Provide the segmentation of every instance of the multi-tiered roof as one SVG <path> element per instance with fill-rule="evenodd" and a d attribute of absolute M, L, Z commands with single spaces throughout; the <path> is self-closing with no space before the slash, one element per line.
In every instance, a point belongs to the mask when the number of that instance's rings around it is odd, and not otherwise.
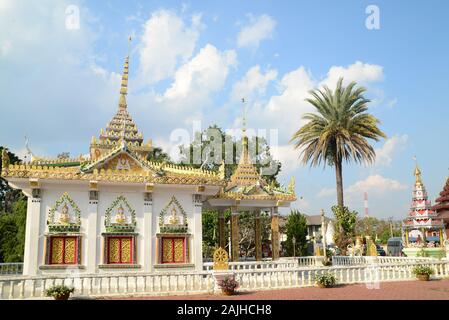
<path fill-rule="evenodd" d="M 435 226 L 441 227 L 443 221 L 436 219 L 437 215 L 433 209 L 432 211 L 431 203 L 428 199 L 428 195 L 425 187 L 422 181 L 421 172 L 417 164 L 414 172 L 415 178 L 415 184 L 413 192 L 411 208 L 404 224 L 408 228 L 423 228 L 437 227 Z"/>
<path fill-rule="evenodd" d="M 143 142 L 143 134 L 139 132 L 136 125 L 127 110 L 127 103 L 126 99 L 128 87 L 129 61 L 129 56 L 125 58 L 124 72 L 123 70 L 118 108 L 117 112 L 106 127 L 106 130 L 102 129 L 98 140 L 94 137 L 92 139 L 90 149 L 90 153 L 91 159 L 96 159 L 109 152 L 122 143 L 126 144 L 129 149 L 145 157 L 146 157 L 151 150 L 151 139 L 145 145 Z"/>
<path fill-rule="evenodd" d="M 248 148 L 248 139 L 246 132 L 245 119 L 244 119 L 242 143 L 243 147 L 238 166 L 223 189 L 217 197 L 221 199 L 252 200 L 269 200 L 292 201 L 296 201 L 296 196 L 294 190 L 294 179 L 291 180 L 287 190 L 281 188 L 277 188 L 267 183 L 267 182 L 261 175 L 253 163 L 252 163 Z"/>
<path fill-rule="evenodd" d="M 436 202 L 432 209 L 436 211 L 438 213 L 444 211 L 449 211 L 449 178 L 447 178 L 446 183 L 435 202 Z"/>
<path fill-rule="evenodd" d="M 149 160 L 147 156 L 151 150 L 151 141 L 144 143 L 143 136 L 138 130 L 136 125 L 127 110 L 127 94 L 129 66 L 129 55 L 125 60 L 117 112 L 104 130 L 102 129 L 98 139 L 93 137 L 90 146 L 90 157 L 81 156 L 73 159 L 63 158 L 52 159 L 39 157 L 35 157 L 32 161 L 20 164 L 10 164 L 7 154 L 3 154 L 1 176 L 9 180 L 22 179 L 36 180 L 40 179 L 59 180 L 73 180 L 105 182 L 130 183 L 198 185 L 207 185 L 222 186 L 224 182 L 221 174 L 207 170 L 186 167 L 164 162 L 157 162 Z"/>

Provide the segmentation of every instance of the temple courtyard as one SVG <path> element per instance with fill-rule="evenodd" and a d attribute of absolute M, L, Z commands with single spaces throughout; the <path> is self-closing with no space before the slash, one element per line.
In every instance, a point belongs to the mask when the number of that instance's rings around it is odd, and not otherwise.
<path fill-rule="evenodd" d="M 160 296 L 113 297 L 98 298 L 100 299 L 111 300 L 117 299 L 122 300 L 126 299 L 131 300 L 449 300 L 449 278 L 443 280 L 421 281 L 412 281 L 384 282 L 380 283 L 378 289 L 369 289 L 365 284 L 347 285 L 342 285 L 332 288 L 323 289 L 318 287 L 297 288 L 287 289 L 255 291 L 240 292 L 234 296 L 213 295 L 207 294 Z"/>

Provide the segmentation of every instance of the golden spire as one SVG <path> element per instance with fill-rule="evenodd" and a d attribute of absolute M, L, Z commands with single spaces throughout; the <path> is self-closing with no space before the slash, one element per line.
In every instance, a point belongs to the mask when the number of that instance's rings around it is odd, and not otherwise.
<path fill-rule="evenodd" d="M 119 103 L 119 108 L 123 110 L 127 108 L 126 96 L 127 94 L 128 83 L 129 63 L 130 44 L 133 38 L 129 37 L 129 41 L 128 54 L 125 60 L 124 69 L 121 82 L 120 96 Z"/>
<path fill-rule="evenodd" d="M 242 121 L 242 153 L 240 161 L 240 163 L 244 163 L 245 164 L 249 163 L 249 159 L 248 142 L 248 138 L 246 132 L 246 107 L 244 104 L 244 113 Z M 245 104 L 245 98 L 242 98 L 242 103 Z"/>
<path fill-rule="evenodd" d="M 422 183 L 421 170 L 420 170 L 418 165 L 416 156 L 414 156 L 415 164 L 415 169 L 414 173 L 415 177 L 415 185 L 422 185 Z"/>

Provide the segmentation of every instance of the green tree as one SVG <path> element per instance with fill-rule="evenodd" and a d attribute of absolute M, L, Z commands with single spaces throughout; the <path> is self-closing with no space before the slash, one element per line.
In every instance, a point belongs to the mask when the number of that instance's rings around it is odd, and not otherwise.
<path fill-rule="evenodd" d="M 203 257 L 207 258 L 211 258 L 216 247 L 218 247 L 218 212 L 211 210 L 202 210 L 202 225 L 203 247 Z"/>
<path fill-rule="evenodd" d="M 149 153 L 147 157 L 147 160 L 151 161 L 164 162 L 162 161 L 170 162 L 170 158 L 168 154 L 163 151 L 164 150 L 158 147 L 153 147 Z"/>
<path fill-rule="evenodd" d="M 346 207 L 342 207 L 338 205 L 331 207 L 335 217 L 336 224 L 334 236 L 334 240 L 336 245 L 341 251 L 344 256 L 347 250 L 347 245 L 353 242 L 353 238 L 355 235 L 355 230 L 357 215 L 357 211 L 351 211 Z"/>
<path fill-rule="evenodd" d="M 307 220 L 305 215 L 296 210 L 292 210 L 288 216 L 286 224 L 286 229 L 287 239 L 285 243 L 285 247 L 288 255 L 291 256 L 295 255 L 298 256 L 303 256 L 307 255 L 307 242 L 306 238 L 307 234 Z M 293 241 L 293 236 L 296 241 L 294 249 Z"/>
<path fill-rule="evenodd" d="M 12 189 L 4 178 L 0 177 L 0 211 L 7 212 L 11 213 L 12 207 L 14 202 L 20 198 L 22 192 L 19 190 Z M 11 164 L 20 163 L 20 159 L 12 152 L 8 151 L 7 153 Z M 0 156 L 5 147 L 0 146 Z M 2 161 L 0 161 L 0 174 L 2 170 Z"/>
<path fill-rule="evenodd" d="M 27 204 L 27 203 L 23 195 L 20 199 L 16 200 L 12 206 L 12 213 L 4 213 L 0 215 L 0 262 L 23 262 L 24 247 Z"/>
<path fill-rule="evenodd" d="M 343 78 L 339 78 L 334 92 L 326 86 L 310 92 L 312 97 L 305 100 L 315 107 L 317 113 L 307 113 L 302 118 L 308 122 L 294 134 L 291 140 L 295 142 L 295 148 L 301 150 L 300 154 L 303 164 L 310 163 L 311 166 L 316 166 L 321 164 L 335 167 L 337 192 L 337 202 L 339 206 L 344 207 L 342 165 L 344 161 L 349 162 L 353 160 L 358 163 L 372 163 L 375 159 L 375 151 L 367 139 L 377 141 L 387 136 L 378 128 L 379 120 L 371 114 L 367 113 L 369 100 L 362 95 L 367 91 L 364 87 L 356 87 L 356 83 L 352 82 L 346 87 L 342 86 Z"/>
<path fill-rule="evenodd" d="M 216 125 L 212 125 L 202 132 L 196 132 L 193 140 L 190 145 L 180 147 L 181 161 L 182 165 L 198 168 L 202 167 L 214 171 L 218 171 L 223 159 L 225 161 L 225 177 L 229 178 L 237 167 L 240 156 L 238 146 L 243 145 L 241 140 L 234 141 L 231 136 L 226 134 L 221 128 Z M 261 137 L 251 137 L 249 143 L 250 149 L 254 146 L 254 153 L 257 159 L 253 159 L 255 167 L 261 172 L 268 183 L 280 186 L 276 179 L 281 169 L 281 163 L 272 157 L 269 146 L 265 138 Z M 227 149 L 232 149 L 232 159 L 227 159 L 225 153 Z M 214 143 L 215 139 L 220 139 L 222 145 Z M 221 151 L 221 154 L 217 153 Z"/>

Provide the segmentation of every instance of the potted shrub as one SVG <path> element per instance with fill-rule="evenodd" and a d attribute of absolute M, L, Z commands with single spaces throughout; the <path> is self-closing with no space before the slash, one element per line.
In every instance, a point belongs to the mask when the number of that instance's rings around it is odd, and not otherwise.
<path fill-rule="evenodd" d="M 427 266 L 418 265 L 413 268 L 412 272 L 416 277 L 418 280 L 425 281 L 429 281 L 430 277 L 434 272 L 434 271 L 431 267 Z"/>
<path fill-rule="evenodd" d="M 68 300 L 70 296 L 70 294 L 74 292 L 74 288 L 72 287 L 68 287 L 64 285 L 55 285 L 46 290 L 46 296 L 51 297 L 52 297 L 56 300 Z"/>
<path fill-rule="evenodd" d="M 223 294 L 230 296 L 235 294 L 235 290 L 238 289 L 239 285 L 237 281 L 232 277 L 225 277 L 224 279 L 219 282 L 219 286 L 222 290 Z"/>
<path fill-rule="evenodd" d="M 315 280 L 317 285 L 322 288 L 328 288 L 332 287 L 336 284 L 337 280 L 335 276 L 331 273 L 328 272 L 321 274 L 315 276 Z"/>

